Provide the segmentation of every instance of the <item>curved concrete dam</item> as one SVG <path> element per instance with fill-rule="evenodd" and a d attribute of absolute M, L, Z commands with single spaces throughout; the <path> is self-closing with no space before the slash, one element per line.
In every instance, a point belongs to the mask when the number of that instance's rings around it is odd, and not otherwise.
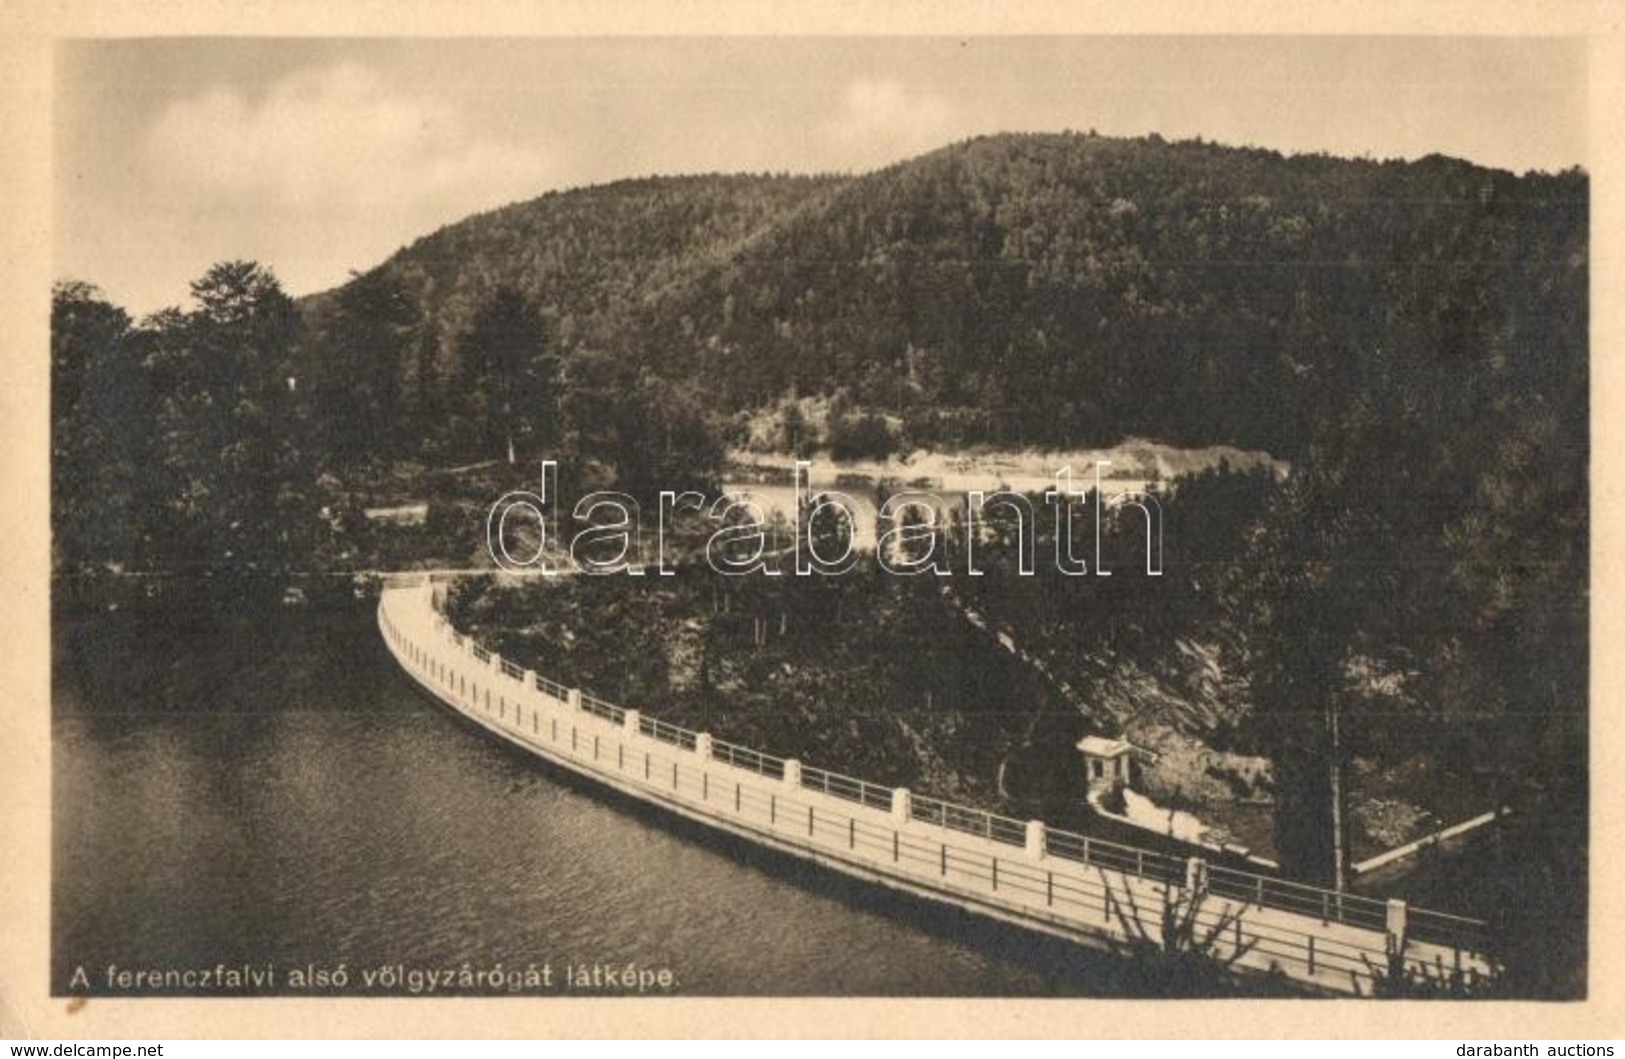
<path fill-rule="evenodd" d="M 1478 978 L 1492 973 L 1480 922 L 1326 890 L 1064 832 L 878 785 L 718 740 L 568 688 L 493 652 L 451 627 L 439 610 L 433 583 L 386 587 L 378 604 L 378 622 L 390 651 L 409 675 L 438 701 L 502 740 L 641 802 L 835 871 L 1033 930 L 1100 948 L 1161 947 L 1166 922 L 1185 924 L 1167 942 L 1177 948 L 1196 938 L 1201 949 L 1242 975 L 1280 975 L 1309 992 L 1370 995 L 1394 952 L 1417 974 Z"/>

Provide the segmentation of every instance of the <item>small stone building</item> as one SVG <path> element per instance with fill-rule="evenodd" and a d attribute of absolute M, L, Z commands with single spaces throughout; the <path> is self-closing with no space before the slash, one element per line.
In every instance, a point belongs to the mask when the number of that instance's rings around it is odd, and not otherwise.
<path fill-rule="evenodd" d="M 1090 795 L 1108 792 L 1132 785 L 1137 772 L 1137 759 L 1145 753 L 1126 741 L 1095 736 L 1086 736 L 1076 744 L 1083 757 L 1086 792 Z"/>

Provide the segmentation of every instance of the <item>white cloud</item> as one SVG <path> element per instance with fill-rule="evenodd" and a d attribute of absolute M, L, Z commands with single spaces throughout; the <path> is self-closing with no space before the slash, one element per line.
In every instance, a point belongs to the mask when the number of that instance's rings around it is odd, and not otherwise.
<path fill-rule="evenodd" d="M 541 192 L 550 168 L 539 151 L 485 141 L 469 132 L 454 109 L 430 96 L 399 90 L 363 65 L 345 63 L 320 69 L 299 71 L 276 83 L 261 99 L 249 99 L 236 90 L 220 88 L 170 104 L 147 135 L 143 159 L 149 174 L 177 192 L 202 196 L 239 209 L 252 209 L 255 203 L 324 217 L 368 209 L 375 203 L 395 214 L 412 214 L 425 207 L 474 209 Z"/>
<path fill-rule="evenodd" d="M 365 65 L 349 62 L 290 73 L 260 95 L 220 86 L 168 104 L 141 137 L 138 182 L 152 232 L 99 254 L 103 270 L 133 245 L 141 247 L 139 274 L 128 280 L 141 309 L 182 299 L 186 281 L 213 260 L 245 256 L 270 263 L 293 293 L 304 293 L 341 282 L 349 270 L 370 267 L 403 243 L 474 212 L 539 195 L 557 183 L 559 168 L 534 142 L 499 140 L 475 130 L 455 106 L 420 89 L 399 87 Z M 158 250 L 165 245 L 173 251 L 167 269 Z"/>
<path fill-rule="evenodd" d="M 844 158 L 851 167 L 857 168 L 894 162 L 940 146 L 964 135 L 957 110 L 943 97 L 932 92 L 911 87 L 895 79 L 859 77 L 846 84 L 836 112 L 823 123 L 819 131 L 839 157 Z"/>

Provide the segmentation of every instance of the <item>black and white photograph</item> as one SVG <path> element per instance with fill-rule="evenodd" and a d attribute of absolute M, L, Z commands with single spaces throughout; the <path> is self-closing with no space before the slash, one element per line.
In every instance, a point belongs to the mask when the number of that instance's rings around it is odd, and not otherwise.
<path fill-rule="evenodd" d="M 1282 1000 L 1581 1003 L 1594 993 L 1592 780 L 1611 763 L 1591 735 L 1591 145 L 1586 40 L 1575 36 L 77 36 L 52 46 L 49 373 L 49 994 L 58 1006 L 172 998 L 1061 998 L 1105 1000 Z"/>

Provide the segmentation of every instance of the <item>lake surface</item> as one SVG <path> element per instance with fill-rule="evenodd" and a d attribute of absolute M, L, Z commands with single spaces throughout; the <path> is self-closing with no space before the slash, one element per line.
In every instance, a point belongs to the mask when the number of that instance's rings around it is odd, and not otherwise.
<path fill-rule="evenodd" d="M 53 991 L 65 994 L 78 971 L 94 995 L 225 993 L 388 995 L 413 993 L 629 993 L 625 979 L 569 984 L 566 967 L 665 970 L 671 984 L 647 990 L 688 995 L 1149 995 L 1127 962 L 842 878 L 636 805 L 495 742 L 418 693 L 380 643 L 370 602 L 335 609 L 290 608 L 251 620 L 222 610 L 192 624 L 121 612 L 59 620 L 55 633 Z M 233 986 L 232 969 L 266 974 L 259 985 Z M 158 972 L 157 979 L 118 978 L 133 970 Z M 430 986 L 430 972 L 454 981 Z"/>

